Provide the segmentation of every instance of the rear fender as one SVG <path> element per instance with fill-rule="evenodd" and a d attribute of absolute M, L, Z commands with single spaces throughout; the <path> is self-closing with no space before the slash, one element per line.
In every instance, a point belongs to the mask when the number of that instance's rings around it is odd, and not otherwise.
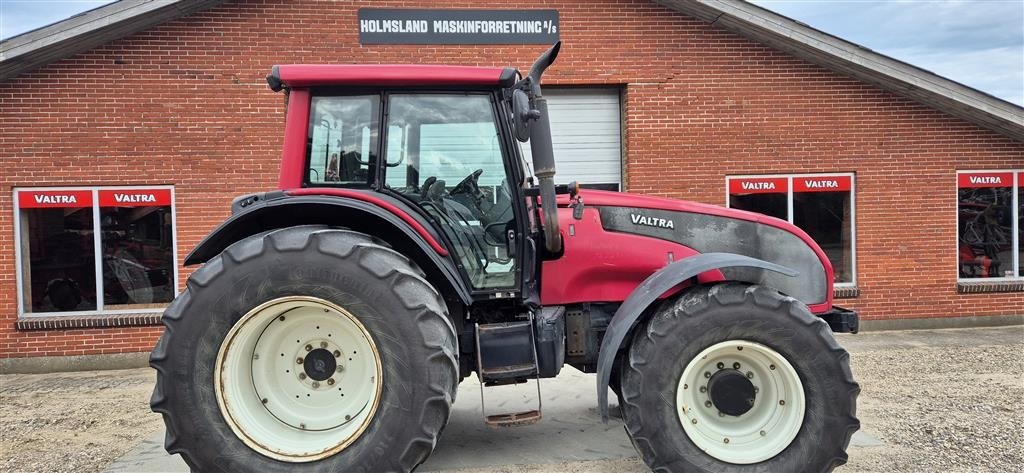
<path fill-rule="evenodd" d="M 401 210 L 392 205 L 379 205 L 369 200 L 326 195 L 308 195 L 290 196 L 280 191 L 239 197 L 233 205 L 233 214 L 200 242 L 185 259 L 185 266 L 204 263 L 235 242 L 264 231 L 300 225 L 317 224 L 341 227 L 365 233 L 385 241 L 394 249 L 410 258 L 425 272 L 429 281 L 447 298 L 456 298 L 467 305 L 472 302 L 471 293 L 460 276 L 448 253 L 422 225 L 415 226 L 409 223 L 410 215 L 397 215 Z"/>
<path fill-rule="evenodd" d="M 661 296 L 674 287 L 704 272 L 722 268 L 737 267 L 759 268 L 779 273 L 791 277 L 798 276 L 799 272 L 783 266 L 746 256 L 728 253 L 706 253 L 693 256 L 671 264 L 654 273 L 637 286 L 612 317 L 600 347 L 597 366 L 597 384 L 599 408 L 603 422 L 608 422 L 608 400 L 607 391 L 614 362 L 623 342 L 645 310 Z"/>

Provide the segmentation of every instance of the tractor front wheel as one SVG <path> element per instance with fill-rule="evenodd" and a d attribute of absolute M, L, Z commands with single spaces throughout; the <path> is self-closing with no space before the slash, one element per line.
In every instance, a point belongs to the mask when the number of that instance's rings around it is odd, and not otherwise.
<path fill-rule="evenodd" d="M 163 318 L 166 330 L 151 355 L 151 364 L 158 372 L 151 403 L 152 409 L 163 414 L 167 432 L 165 446 L 170 453 L 179 453 L 195 472 L 409 472 L 427 458 L 447 420 L 457 387 L 458 369 L 455 333 L 442 298 L 408 259 L 365 234 L 316 226 L 299 226 L 267 232 L 236 242 L 192 274 L 186 290 L 168 307 Z"/>
<path fill-rule="evenodd" d="M 625 427 L 644 461 L 656 472 L 725 472 L 782 471 L 827 472 L 847 461 L 846 449 L 859 424 L 855 416 L 855 403 L 859 388 L 852 378 L 848 353 L 837 344 L 826 323 L 810 313 L 804 304 L 762 286 L 725 283 L 693 288 L 661 306 L 644 325 L 637 329 L 622 369 L 621 388 Z"/>

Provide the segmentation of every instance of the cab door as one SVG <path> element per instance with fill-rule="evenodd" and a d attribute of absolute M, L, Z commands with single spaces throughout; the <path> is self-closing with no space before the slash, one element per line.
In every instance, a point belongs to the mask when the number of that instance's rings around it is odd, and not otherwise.
<path fill-rule="evenodd" d="M 468 281 L 475 291 L 492 293 L 518 288 L 520 263 L 517 259 L 518 213 L 513 197 L 515 179 L 510 175 L 493 97 L 489 92 L 399 93 L 386 94 L 383 186 L 415 204 L 434 221 L 447 238 Z"/>

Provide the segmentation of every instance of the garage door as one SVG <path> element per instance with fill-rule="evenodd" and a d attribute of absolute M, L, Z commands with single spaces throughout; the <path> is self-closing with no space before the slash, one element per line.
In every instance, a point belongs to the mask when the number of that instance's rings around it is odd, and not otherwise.
<path fill-rule="evenodd" d="M 588 187 L 619 191 L 621 183 L 621 123 L 619 90 L 610 89 L 545 88 L 544 94 L 548 101 L 553 140 L 553 147 L 557 172 L 555 178 L 556 182 L 562 184 L 575 180 Z"/>

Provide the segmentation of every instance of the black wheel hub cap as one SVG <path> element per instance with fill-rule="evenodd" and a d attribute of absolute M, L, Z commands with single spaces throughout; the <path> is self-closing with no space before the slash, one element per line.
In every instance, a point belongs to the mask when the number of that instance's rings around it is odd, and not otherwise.
<path fill-rule="evenodd" d="M 749 379 L 737 370 L 727 369 L 718 371 L 709 379 L 708 388 L 710 400 L 719 411 L 730 416 L 739 416 L 744 414 L 752 408 L 756 399 L 755 388 Z"/>
<path fill-rule="evenodd" d="M 332 353 L 325 349 L 315 349 L 308 353 L 304 360 L 303 367 L 306 375 L 310 378 L 316 381 L 322 381 L 327 379 L 333 375 L 337 367 L 337 363 Z"/>

